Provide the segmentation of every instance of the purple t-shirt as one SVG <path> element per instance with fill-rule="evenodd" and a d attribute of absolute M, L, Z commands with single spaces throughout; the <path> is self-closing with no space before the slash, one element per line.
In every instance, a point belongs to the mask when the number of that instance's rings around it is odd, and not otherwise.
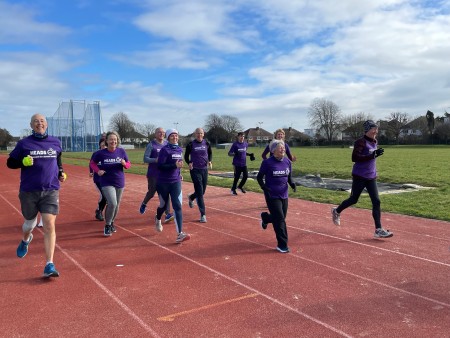
<path fill-rule="evenodd" d="M 354 163 L 352 171 L 352 175 L 360 177 L 367 179 L 375 179 L 377 176 L 376 161 L 374 157 L 373 153 L 377 148 L 377 144 L 376 140 L 372 140 L 367 137 L 363 137 L 355 141 L 353 150 L 352 155 L 352 160 L 356 163 Z"/>
<path fill-rule="evenodd" d="M 34 191 L 59 190 L 60 186 L 60 183 L 58 179 L 59 170 L 57 162 L 57 157 L 62 151 L 60 140 L 51 136 L 41 139 L 31 136 L 29 136 L 19 141 L 14 149 L 9 155 L 13 158 L 20 161 L 25 157 L 29 155 L 33 157 L 33 165 L 28 167 L 21 168 L 21 172 L 20 191 L 29 192 Z"/>
<path fill-rule="evenodd" d="M 158 175 L 157 163 L 156 160 L 161 149 L 164 146 L 168 143 L 165 139 L 162 144 L 156 141 L 157 140 L 152 140 L 147 146 L 144 155 L 144 162 L 148 164 L 147 177 L 157 177 Z"/>
<path fill-rule="evenodd" d="M 242 167 L 246 166 L 246 154 L 248 146 L 248 143 L 244 141 L 243 143 L 237 141 L 232 144 L 228 154 L 233 156 L 233 159 L 232 164 L 236 166 Z"/>
<path fill-rule="evenodd" d="M 157 161 L 158 169 L 158 183 L 173 183 L 181 181 L 180 169 L 176 167 L 176 162 L 182 159 L 182 148 L 178 146 L 174 146 L 170 144 L 168 144 L 161 148 L 158 157 L 158 163 Z"/>
<path fill-rule="evenodd" d="M 273 156 L 272 156 L 267 159 L 262 161 L 259 172 L 263 174 L 265 178 L 265 186 L 270 189 L 270 198 L 277 198 L 288 199 L 288 178 L 291 171 L 291 162 L 288 158 L 284 157 L 281 161 L 277 159 Z"/>
<path fill-rule="evenodd" d="M 200 169 L 207 169 L 209 160 L 208 155 L 208 145 L 207 141 L 203 139 L 202 142 L 195 140 L 191 141 L 191 146 L 190 159 L 193 165 L 193 168 Z"/>
<path fill-rule="evenodd" d="M 123 158 L 128 163 L 128 156 L 123 148 L 116 148 L 112 153 L 106 148 L 93 153 L 92 160 L 105 172 L 100 178 L 100 187 L 113 186 L 117 188 L 124 188 L 125 184 L 125 177 L 122 163 L 121 162 Z"/>

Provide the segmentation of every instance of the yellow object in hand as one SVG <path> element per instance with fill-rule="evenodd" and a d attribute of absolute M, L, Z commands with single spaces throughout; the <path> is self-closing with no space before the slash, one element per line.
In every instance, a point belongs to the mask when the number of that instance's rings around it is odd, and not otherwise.
<path fill-rule="evenodd" d="M 33 164 L 33 157 L 32 159 L 31 155 L 26 155 L 28 156 L 24 157 L 22 161 L 23 165 L 27 167 L 28 166 L 32 166 Z"/>
<path fill-rule="evenodd" d="M 63 180 L 64 182 L 67 178 L 67 175 L 64 171 L 62 174 Z"/>

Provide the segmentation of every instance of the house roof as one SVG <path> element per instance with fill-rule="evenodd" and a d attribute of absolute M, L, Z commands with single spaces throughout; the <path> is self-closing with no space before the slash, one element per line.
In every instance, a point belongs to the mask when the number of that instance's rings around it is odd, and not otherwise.
<path fill-rule="evenodd" d="M 255 128 L 250 128 L 244 131 L 244 135 L 245 135 L 247 139 L 251 137 L 253 138 L 260 137 L 260 136 L 263 137 L 273 138 L 273 134 L 267 131 L 262 128 L 257 127 Z"/>

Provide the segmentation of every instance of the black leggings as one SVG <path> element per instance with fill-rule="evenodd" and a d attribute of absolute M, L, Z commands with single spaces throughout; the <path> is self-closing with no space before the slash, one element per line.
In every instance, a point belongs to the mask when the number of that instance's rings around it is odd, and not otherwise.
<path fill-rule="evenodd" d="M 365 187 L 371 199 L 372 205 L 372 215 L 377 229 L 382 227 L 381 224 L 381 216 L 380 199 L 379 197 L 376 179 L 372 179 L 372 180 L 354 177 L 353 180 L 351 194 L 349 198 L 341 203 L 336 210 L 339 214 L 340 213 L 347 208 L 357 203 L 360 196 Z"/>
<path fill-rule="evenodd" d="M 243 174 L 242 180 L 241 181 L 239 185 L 239 188 L 243 188 L 248 178 L 248 171 L 247 166 L 234 166 L 234 179 L 233 183 L 232 190 L 236 190 L 237 186 L 241 173 Z"/>
<path fill-rule="evenodd" d="M 262 213 L 262 219 L 264 223 L 272 223 L 276 236 L 278 247 L 282 249 L 288 249 L 288 236 L 286 224 L 285 219 L 287 215 L 288 205 L 288 199 L 274 198 L 270 198 L 265 192 L 265 197 L 267 206 L 269 210 L 270 214 L 266 212 Z"/>

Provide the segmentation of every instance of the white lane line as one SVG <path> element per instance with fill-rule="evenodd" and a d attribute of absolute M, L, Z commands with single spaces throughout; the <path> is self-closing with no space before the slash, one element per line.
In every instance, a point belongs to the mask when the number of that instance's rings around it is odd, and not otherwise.
<path fill-rule="evenodd" d="M 376 284 L 383 287 L 388 288 L 395 291 L 403 293 L 437 304 L 450 308 L 450 303 L 446 303 L 439 300 L 434 299 L 415 293 L 392 286 L 379 281 L 350 272 L 317 261 L 307 258 L 301 256 L 291 252 L 289 253 L 289 257 L 293 256 L 299 259 L 330 269 L 368 282 Z M 220 233 L 224 235 L 228 236 L 254 244 L 260 246 L 273 249 L 273 247 L 263 244 L 238 236 L 223 232 L 215 228 L 211 228 L 203 225 L 195 223 L 196 226 Z"/>
<path fill-rule="evenodd" d="M 288 228 L 291 228 L 296 230 L 305 232 L 317 235 L 335 239 L 371 248 L 376 249 L 383 251 L 416 259 L 425 261 L 431 263 L 445 266 L 450 268 L 450 264 L 443 262 L 408 254 L 397 251 L 384 248 L 368 244 L 363 243 L 348 239 L 315 231 L 293 226 L 287 225 Z M 255 217 L 241 214 L 224 210 L 217 208 L 211 207 L 207 208 L 215 210 L 222 212 L 238 216 L 252 219 L 260 221 L 260 219 Z"/>
<path fill-rule="evenodd" d="M 340 330 L 305 313 L 285 303 L 262 292 L 231 277 L 200 262 L 195 260 L 180 253 L 170 249 L 139 234 L 126 228 L 122 228 L 122 230 L 126 231 L 152 244 L 177 256 L 192 263 L 205 269 L 216 275 L 218 275 L 229 281 L 230 281 L 256 294 L 269 300 L 274 303 L 279 305 L 307 319 L 332 331 L 336 333 L 345 337 L 352 337 L 352 336 Z"/>
<path fill-rule="evenodd" d="M 75 259 L 65 250 L 58 244 L 56 244 L 56 247 L 77 267 L 92 281 L 104 292 L 114 301 L 130 316 L 146 331 L 154 337 L 160 337 L 156 331 L 155 331 L 148 325 L 134 312 L 124 303 L 110 290 L 96 278 L 88 271 Z M 0 197 L 8 203 L 14 210 L 20 214 L 20 211 L 16 208 L 0 194 Z M 42 234 L 44 232 L 36 227 L 34 230 L 38 230 Z"/>

